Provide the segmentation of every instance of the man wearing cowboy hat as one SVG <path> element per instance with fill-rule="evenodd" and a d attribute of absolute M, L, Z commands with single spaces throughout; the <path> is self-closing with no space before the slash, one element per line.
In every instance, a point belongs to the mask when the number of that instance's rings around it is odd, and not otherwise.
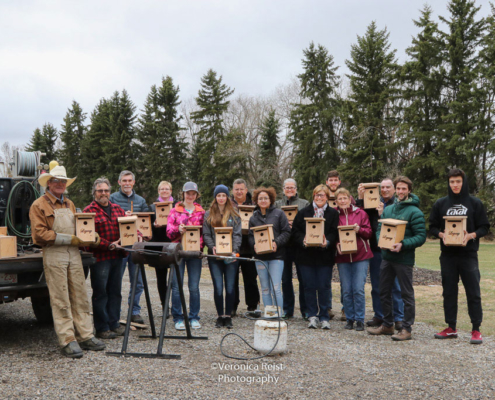
<path fill-rule="evenodd" d="M 81 358 L 83 354 L 82 350 L 101 350 L 105 349 L 105 344 L 94 337 L 82 261 L 78 247 L 98 244 L 100 239 L 97 235 L 96 243 L 82 242 L 75 234 L 75 204 L 64 196 L 65 189 L 74 182 L 75 178 L 68 178 L 64 167 L 52 162 L 50 172 L 41 175 L 39 179 L 40 186 L 47 187 L 46 193 L 32 204 L 30 211 L 30 217 L 33 242 L 43 248 L 43 256 L 44 272 L 49 292 L 54 324 L 63 355 L 72 358 Z"/>

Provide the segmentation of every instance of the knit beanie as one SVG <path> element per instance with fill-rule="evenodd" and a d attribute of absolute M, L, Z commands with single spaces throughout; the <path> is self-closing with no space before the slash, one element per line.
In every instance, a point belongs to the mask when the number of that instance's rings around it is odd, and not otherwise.
<path fill-rule="evenodd" d="M 228 198 L 229 194 L 229 191 L 227 186 L 223 185 L 217 185 L 214 190 L 214 196 L 216 199 L 217 194 L 222 193 L 226 194 Z"/>

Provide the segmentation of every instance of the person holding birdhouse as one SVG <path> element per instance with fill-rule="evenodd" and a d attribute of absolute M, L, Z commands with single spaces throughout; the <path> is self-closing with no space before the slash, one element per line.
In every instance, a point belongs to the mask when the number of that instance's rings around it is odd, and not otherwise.
<path fill-rule="evenodd" d="M 308 328 L 317 329 L 320 324 L 323 329 L 330 329 L 329 314 L 332 270 L 335 262 L 335 249 L 337 241 L 337 229 L 339 218 L 338 212 L 328 204 L 331 195 L 327 185 L 320 184 L 313 191 L 313 199 L 312 203 L 300 210 L 295 217 L 292 228 L 292 234 L 294 242 L 297 247 L 296 260 L 300 267 L 304 283 L 304 293 L 309 320 Z M 310 244 L 310 230 L 318 224 L 323 224 L 323 228 L 320 232 L 319 243 Z M 312 221 L 317 222 L 312 225 Z"/>
<path fill-rule="evenodd" d="M 411 332 L 415 317 L 415 303 L 413 283 L 413 270 L 415 262 L 415 249 L 423 245 L 426 240 L 425 218 L 419 207 L 420 202 L 418 197 L 412 193 L 413 184 L 411 180 L 403 175 L 394 179 L 397 200 L 393 205 L 387 207 L 383 212 L 381 221 L 378 226 L 376 235 L 382 251 L 382 260 L 380 272 L 380 293 L 384 316 L 383 324 L 376 328 L 368 327 L 368 333 L 374 335 L 392 335 L 392 339 L 398 341 L 410 340 L 412 337 Z M 397 276 L 401 289 L 401 294 L 404 305 L 404 317 L 401 330 L 394 336 L 394 331 L 392 303 L 392 287 Z M 390 249 L 384 248 L 387 240 L 392 239 L 391 235 L 385 240 L 383 245 L 380 244 L 381 229 L 386 219 L 403 228 L 403 239 L 391 243 Z M 388 230 L 393 231 L 393 226 L 384 231 L 385 235 Z"/>
<path fill-rule="evenodd" d="M 468 180 L 464 171 L 456 168 L 450 170 L 447 176 L 448 180 L 448 195 L 436 201 L 431 211 L 429 219 L 431 234 L 440 238 L 441 253 L 440 258 L 443 292 L 445 321 L 449 326 L 434 337 L 438 339 L 447 339 L 458 338 L 456 326 L 458 306 L 458 283 L 461 278 L 466 294 L 469 314 L 472 325 L 472 334 L 470 344 L 481 344 L 483 340 L 480 331 L 480 326 L 482 322 L 482 310 L 480 284 L 480 274 L 478 262 L 479 239 L 488 233 L 490 225 L 483 205 L 481 200 L 469 194 Z"/>
<path fill-rule="evenodd" d="M 83 209 L 84 213 L 95 213 L 95 229 L 101 239 L 99 245 L 91 249 L 97 261 L 90 269 L 90 276 L 93 292 L 92 296 L 93 316 L 96 333 L 96 337 L 104 339 L 112 339 L 124 334 L 125 328 L 119 324 L 122 298 L 122 281 L 124 266 L 122 260 L 127 254 L 119 248 L 120 238 L 118 218 L 125 216 L 125 211 L 117 204 L 110 202 L 111 185 L 108 179 L 103 177 L 95 180 L 92 190 L 94 201 Z"/>
<path fill-rule="evenodd" d="M 183 242 L 185 236 L 187 240 L 188 226 L 197 226 L 197 232 L 189 232 L 191 233 L 198 251 L 202 251 L 204 246 L 203 237 L 201 233 L 204 220 L 205 211 L 196 201 L 200 196 L 197 184 L 193 182 L 186 182 L 183 187 L 182 200 L 176 204 L 174 208 L 170 211 L 167 224 L 167 235 L 172 242 Z M 190 294 L 189 309 L 189 317 L 191 328 L 196 329 L 202 328 L 199 322 L 200 302 L 200 293 L 199 286 L 201 274 L 202 263 L 201 259 L 193 258 L 183 258 L 179 266 L 181 281 L 183 283 L 184 273 L 187 265 L 188 282 L 188 286 Z M 174 321 L 176 330 L 186 330 L 185 326 L 184 319 L 180 297 L 177 275 L 174 272 L 172 282 L 172 314 Z"/>
<path fill-rule="evenodd" d="M 275 207 L 276 192 L 273 187 L 268 188 L 260 187 L 253 192 L 253 200 L 256 205 L 254 212 L 249 221 L 249 242 L 255 253 L 255 257 L 265 262 L 265 264 L 256 261 L 257 270 L 262 290 L 263 303 L 265 307 L 270 306 L 276 306 L 282 309 L 283 305 L 283 299 L 281 287 L 281 283 L 284 265 L 285 249 L 291 234 L 291 229 L 287 218 L 283 211 Z M 255 237 L 255 229 L 257 233 Z"/>
<path fill-rule="evenodd" d="M 354 322 L 356 322 L 356 331 L 364 331 L 365 307 L 365 284 L 368 271 L 369 261 L 373 256 L 370 245 L 369 240 L 372 236 L 372 231 L 368 216 L 365 211 L 351 204 L 349 191 L 344 188 L 339 188 L 335 194 L 338 207 L 339 217 L 339 227 L 344 229 L 339 229 L 339 240 L 337 244 L 337 253 L 336 260 L 343 293 L 343 300 L 345 313 L 347 320 L 345 329 L 354 329 Z"/>
<path fill-rule="evenodd" d="M 203 226 L 203 237 L 209 254 L 214 255 L 220 254 L 222 250 L 217 247 L 217 244 L 228 246 L 231 255 L 237 254 L 240 250 L 242 239 L 242 225 L 240 217 L 229 197 L 229 191 L 226 185 L 217 185 L 214 190 L 214 199 L 205 215 Z M 238 261 L 231 259 L 218 259 L 208 258 L 209 267 L 214 289 L 214 299 L 218 317 L 215 326 L 218 328 L 225 327 L 230 329 L 233 328 L 231 315 L 234 308 L 235 294 L 235 280 L 238 269 Z M 217 229 L 226 227 L 232 228 L 232 232 L 224 233 L 220 232 L 216 233 Z M 226 236 L 222 241 L 222 234 Z M 225 297 L 224 294 L 224 285 L 225 287 Z M 221 255 L 227 255 L 222 252 Z"/>
<path fill-rule="evenodd" d="M 31 225 L 33 242 L 43 248 L 43 259 L 44 273 L 49 292 L 55 331 L 64 356 L 71 358 L 80 358 L 84 356 L 82 350 L 105 350 L 105 344 L 94 337 L 84 271 L 79 248 L 90 245 L 98 246 L 100 242 L 99 236 L 95 234 L 95 242 L 91 243 L 82 241 L 76 234 L 75 207 L 74 203 L 65 196 L 66 188 L 72 184 L 76 178 L 68 178 L 64 167 L 53 161 L 50 164 L 50 172 L 42 174 L 38 180 L 39 184 L 46 188 L 46 193 L 35 201 L 30 208 L 29 215 Z"/>

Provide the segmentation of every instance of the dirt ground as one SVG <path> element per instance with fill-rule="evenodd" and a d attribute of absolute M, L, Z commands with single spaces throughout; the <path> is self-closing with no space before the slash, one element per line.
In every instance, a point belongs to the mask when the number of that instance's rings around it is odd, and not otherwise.
<path fill-rule="evenodd" d="M 388 337 L 372 337 L 365 332 L 347 331 L 343 329 L 344 322 L 332 321 L 330 331 L 307 329 L 307 322 L 298 316 L 288 324 L 288 353 L 251 361 L 232 360 L 221 355 L 219 343 L 228 330 L 213 328 L 216 317 L 211 280 L 206 269 L 201 280 L 201 329 L 193 335 L 208 336 L 208 340 L 167 340 L 162 352 L 182 355 L 180 360 L 110 357 L 103 352 L 87 353 L 82 360 L 68 360 L 60 355 L 53 327 L 39 325 L 35 320 L 29 300 L 0 305 L 0 398 L 130 398 L 143 399 L 166 398 L 227 398 L 231 399 L 260 398 L 356 398 L 370 397 L 393 398 L 493 398 L 495 394 L 495 343 L 491 337 L 485 336 L 485 343 L 479 346 L 469 345 L 469 332 L 462 332 L 457 340 L 438 341 L 433 338 L 434 329 L 420 322 L 414 326 L 412 342 L 395 343 Z M 133 331 L 129 343 L 129 352 L 156 353 L 157 340 L 139 340 L 138 335 L 150 332 Z M 240 339 L 231 336 L 226 339 L 224 352 L 239 357 L 254 357 L 259 355 L 247 347 Z M 254 322 L 238 316 L 234 321 L 234 331 L 244 337 L 249 343 L 253 343 Z M 160 308 L 154 271 L 148 268 L 147 274 L 150 285 L 154 314 L 159 315 Z M 120 339 L 107 341 L 107 350 L 120 352 L 122 343 Z M 148 319 L 143 295 L 141 301 L 143 316 Z M 129 291 L 127 273 L 124 279 L 124 294 Z M 177 333 L 168 319 L 167 332 Z M 371 315 L 371 304 L 367 304 L 367 312 Z M 123 300 L 123 313 L 127 311 L 127 306 Z"/>

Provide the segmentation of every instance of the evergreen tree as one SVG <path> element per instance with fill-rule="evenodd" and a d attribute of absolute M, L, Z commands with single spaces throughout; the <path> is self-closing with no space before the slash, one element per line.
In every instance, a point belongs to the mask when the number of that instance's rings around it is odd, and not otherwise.
<path fill-rule="evenodd" d="M 85 139 L 86 131 L 86 127 L 84 123 L 86 119 L 86 114 L 77 102 L 73 101 L 71 108 L 67 112 L 60 130 L 60 138 L 63 146 L 59 156 L 61 164 L 66 168 L 67 173 L 69 177 L 79 176 L 80 169 L 82 165 L 81 152 L 81 146 Z M 68 190 L 73 201 L 77 201 L 81 198 L 83 187 L 82 180 L 76 178 L 76 181 L 70 186 Z"/>
<path fill-rule="evenodd" d="M 407 104 L 403 112 L 403 121 L 400 131 L 400 137 L 403 144 L 412 155 L 404 163 L 402 172 L 407 176 L 414 177 L 414 193 L 420 197 L 423 212 L 428 215 L 434 202 L 445 189 L 445 166 L 440 156 L 438 146 L 442 136 L 441 128 L 442 118 L 446 111 L 442 93 L 444 89 L 444 71 L 442 67 L 442 46 L 438 36 L 438 24 L 431 19 L 432 10 L 429 6 L 425 6 L 418 21 L 413 21 L 420 31 L 413 39 L 412 45 L 405 51 L 410 56 L 410 61 L 406 62 L 401 71 L 402 97 Z"/>
<path fill-rule="evenodd" d="M 198 184 L 206 203 L 212 200 L 214 187 L 217 183 L 227 183 L 218 181 L 218 177 L 225 173 L 219 166 L 215 165 L 215 156 L 218 144 L 225 139 L 225 135 L 222 115 L 228 109 L 229 103 L 227 99 L 234 91 L 222 82 L 222 76 L 218 77 L 216 72 L 211 69 L 201 78 L 201 88 L 196 99 L 197 104 L 200 109 L 191 114 L 191 118 L 200 128 L 196 139 L 201 145 L 198 149 L 198 154 L 193 154 L 193 157 L 198 157 L 200 165 Z"/>
<path fill-rule="evenodd" d="M 122 170 L 131 170 L 136 174 L 135 168 L 136 152 L 134 141 L 136 134 L 134 124 L 136 117 L 135 112 L 136 108 L 129 96 L 126 90 L 123 90 L 121 95 L 117 90 L 114 94 L 108 101 L 109 111 L 109 119 L 110 135 L 104 138 L 102 144 L 105 155 L 105 159 L 107 171 L 107 176 L 112 183 L 118 181 L 118 176 Z"/>
<path fill-rule="evenodd" d="M 43 140 L 44 147 L 43 151 L 47 155 L 41 158 L 42 162 L 47 164 L 53 160 L 58 160 L 58 153 L 56 150 L 56 144 L 58 137 L 58 132 L 56 128 L 50 123 L 45 123 L 42 128 L 42 132 L 41 132 Z"/>
<path fill-rule="evenodd" d="M 341 169 L 348 180 L 354 185 L 360 182 L 370 182 L 382 177 L 392 165 L 394 155 L 389 147 L 393 140 L 393 132 L 398 125 L 394 108 L 394 102 L 397 91 L 397 82 L 396 75 L 398 68 L 395 56 L 396 50 L 390 50 L 389 35 L 386 29 L 379 30 L 374 20 L 368 27 L 364 36 L 358 36 L 357 44 L 351 45 L 351 59 L 345 62 L 352 74 L 348 75 L 352 92 L 345 108 L 346 128 L 344 139 L 346 148 L 343 154 L 345 161 Z"/>
<path fill-rule="evenodd" d="M 45 149 L 45 145 L 43 136 L 40 129 L 36 128 L 34 131 L 29 143 L 27 144 L 26 151 L 31 152 L 40 151 L 44 151 Z"/>
<path fill-rule="evenodd" d="M 480 62 L 478 48 L 481 45 L 485 28 L 485 21 L 476 17 L 480 7 L 475 7 L 475 1 L 465 0 L 451 0 L 448 4 L 449 17 L 439 17 L 446 25 L 446 31 L 440 31 L 440 36 L 443 42 L 444 50 L 443 55 L 446 61 L 447 67 L 446 84 L 447 88 L 446 97 L 448 110 L 441 127 L 444 134 L 440 150 L 444 167 L 461 167 L 473 181 L 470 189 L 476 189 L 475 179 L 477 166 L 477 154 L 480 150 L 479 146 L 480 138 L 477 129 L 480 107 L 480 100 L 479 93 L 476 89 L 478 75 L 480 71 Z"/>
<path fill-rule="evenodd" d="M 278 135 L 280 131 L 280 121 L 276 118 L 274 110 L 271 110 L 268 115 L 263 121 L 260 131 L 261 141 L 260 139 L 259 151 L 258 180 L 255 186 L 274 187 L 279 193 L 281 188 L 280 178 L 277 166 L 278 163 L 277 148 L 281 146 L 278 139 Z"/>
<path fill-rule="evenodd" d="M 162 86 L 158 89 L 153 85 L 144 106 L 144 113 L 139 119 L 137 132 L 138 146 L 138 170 L 146 175 L 146 179 L 140 183 L 141 192 L 146 195 L 149 202 L 156 200 L 157 188 L 160 181 L 166 180 L 171 183 L 175 193 L 177 194 L 185 180 L 186 170 L 187 145 L 181 135 L 181 130 L 179 123 L 181 118 L 178 114 L 177 108 L 179 104 L 179 88 L 174 85 L 171 77 L 162 78 Z"/>
<path fill-rule="evenodd" d="M 315 186 L 325 181 L 327 171 L 336 168 L 339 164 L 340 157 L 339 152 L 339 142 L 334 126 L 339 114 L 340 102 L 335 91 L 339 81 L 336 71 L 338 67 L 334 67 L 333 56 L 329 54 L 326 48 L 320 45 L 316 46 L 312 43 L 303 52 L 305 58 L 302 60 L 304 72 L 298 76 L 301 84 L 301 91 L 302 103 L 295 105 L 290 118 L 291 137 L 294 144 L 294 167 L 296 171 L 295 178 L 298 183 L 298 189 L 302 196 L 310 197 Z"/>

